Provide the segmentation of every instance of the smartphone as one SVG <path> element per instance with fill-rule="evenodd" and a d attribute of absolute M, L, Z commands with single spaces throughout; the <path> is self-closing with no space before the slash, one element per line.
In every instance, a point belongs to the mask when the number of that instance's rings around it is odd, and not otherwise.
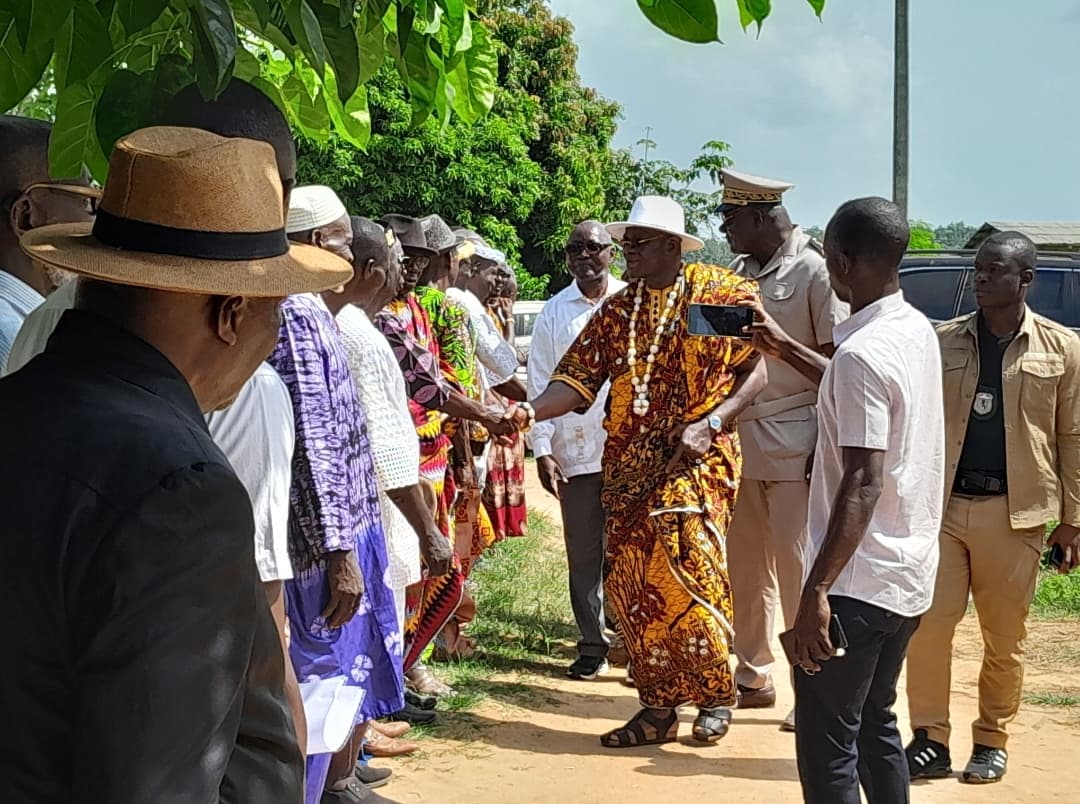
<path fill-rule="evenodd" d="M 752 336 L 743 330 L 754 323 L 754 310 L 748 307 L 701 304 L 690 304 L 688 311 L 688 334 L 699 336 L 728 337 L 750 339 Z"/>
<path fill-rule="evenodd" d="M 829 639 L 834 651 L 834 657 L 843 657 L 846 653 L 849 643 L 838 616 L 833 614 L 830 621 L 829 630 Z M 794 640 L 794 631 L 786 631 L 780 634 L 779 639 L 790 664 L 795 665 Z"/>
<path fill-rule="evenodd" d="M 1060 544 L 1055 544 L 1045 554 L 1043 560 L 1045 566 L 1060 570 L 1065 558 L 1063 549 Z"/>

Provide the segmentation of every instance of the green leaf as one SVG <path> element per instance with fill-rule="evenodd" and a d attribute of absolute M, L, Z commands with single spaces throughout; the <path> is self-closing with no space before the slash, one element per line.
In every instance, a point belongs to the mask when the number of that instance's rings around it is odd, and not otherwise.
<path fill-rule="evenodd" d="M 286 0 L 285 11 L 288 25 L 300 48 L 310 64 L 320 76 L 324 73 L 327 59 L 327 48 L 317 15 L 306 0 Z"/>
<path fill-rule="evenodd" d="M 76 0 L 0 0 L 0 10 L 14 14 L 19 41 L 24 49 L 33 48 L 53 40 L 74 6 Z"/>
<path fill-rule="evenodd" d="M 97 104 L 95 123 L 97 138 L 103 152 L 110 152 L 117 140 L 136 130 L 159 122 L 159 114 L 164 105 L 165 99 L 159 92 L 155 73 L 135 73 L 129 70 L 119 70 L 110 76 L 104 86 Z"/>
<path fill-rule="evenodd" d="M 826 0 L 807 0 L 812 7 L 819 19 L 822 15 L 825 7 Z"/>
<path fill-rule="evenodd" d="M 427 43 L 423 38 L 414 35 L 409 37 L 407 46 L 402 54 L 402 60 L 406 70 L 410 100 L 413 112 L 412 126 L 419 125 L 435 108 L 437 94 L 442 73 L 432 59 Z"/>
<path fill-rule="evenodd" d="M 446 81 L 454 89 L 453 109 L 463 121 L 469 124 L 474 123 L 483 117 L 492 107 L 498 75 L 498 58 L 496 49 L 486 28 L 482 26 L 476 26 L 473 33 L 473 43 L 471 48 L 463 53 L 461 58 L 451 72 L 446 75 Z"/>
<path fill-rule="evenodd" d="M 339 25 L 338 14 L 333 5 L 322 5 L 320 12 L 320 22 L 329 57 L 336 79 L 340 100 L 344 103 L 354 94 L 360 82 L 360 60 L 358 50 L 357 32 L 351 20 L 343 26 Z"/>
<path fill-rule="evenodd" d="M 451 53 L 457 50 L 467 50 L 471 44 L 471 26 L 468 11 L 463 0 L 440 0 L 440 5 L 444 12 L 448 31 L 447 42 Z M 466 37 L 470 40 L 469 42 L 465 42 Z"/>
<path fill-rule="evenodd" d="M 235 20 L 228 0 L 192 0 L 192 26 L 194 34 L 194 60 L 197 82 L 202 96 L 208 100 L 217 98 L 227 85 L 233 73 L 238 42 Z"/>
<path fill-rule="evenodd" d="M 52 54 L 52 47 L 50 42 L 24 49 L 18 39 L 14 17 L 9 13 L 0 12 L 0 109 L 5 111 L 15 106 L 37 85 L 49 62 Z"/>
<path fill-rule="evenodd" d="M 55 40 L 55 73 L 57 86 L 60 90 L 70 84 L 85 80 L 110 58 L 112 53 L 112 44 L 107 24 L 93 4 L 87 0 L 78 0 L 71 14 L 64 23 Z"/>
<path fill-rule="evenodd" d="M 377 73 L 384 61 L 386 54 L 386 34 L 381 24 L 367 33 L 358 34 L 358 44 L 360 64 L 359 81 L 363 85 Z"/>
<path fill-rule="evenodd" d="M 150 26 L 164 11 L 170 0 L 117 0 L 116 13 L 126 33 L 130 37 Z"/>
<path fill-rule="evenodd" d="M 193 82 L 194 77 L 191 63 L 179 53 L 169 53 L 159 58 L 153 71 L 157 93 L 164 98 L 171 97 Z"/>
<path fill-rule="evenodd" d="M 381 28 L 384 20 L 391 5 L 390 0 L 368 0 L 365 4 L 363 16 L 363 23 L 360 27 L 361 31 L 365 34 L 369 33 L 378 27 Z"/>
<path fill-rule="evenodd" d="M 299 76 L 294 73 L 283 85 L 283 96 L 293 120 L 305 135 L 315 140 L 324 140 L 329 136 L 330 119 L 324 95 L 321 91 L 313 98 Z"/>
<path fill-rule="evenodd" d="M 261 75 L 262 69 L 262 62 L 252 53 L 246 47 L 242 47 L 237 50 L 236 59 L 236 65 L 234 71 L 234 77 L 250 82 L 254 78 Z"/>
<path fill-rule="evenodd" d="M 279 87 L 271 82 L 261 77 L 256 77 L 247 82 L 261 91 L 278 107 L 282 114 L 287 117 L 289 112 Z"/>
<path fill-rule="evenodd" d="M 265 28 L 270 24 L 271 18 L 271 11 L 268 0 L 247 0 L 247 3 L 254 13 L 259 23 L 259 28 Z"/>
<path fill-rule="evenodd" d="M 760 34 L 763 22 L 768 17 L 771 12 L 771 0 L 737 0 L 740 16 L 740 22 L 745 32 L 751 24 L 756 23 L 758 27 L 758 33 Z"/>
<path fill-rule="evenodd" d="M 640 9 L 651 22 L 665 32 L 682 40 L 695 43 L 708 43 L 718 41 L 718 18 L 714 0 L 637 0 Z"/>
<path fill-rule="evenodd" d="M 328 110 L 336 132 L 345 140 L 355 146 L 362 149 L 366 148 L 371 136 L 371 119 L 366 88 L 362 86 L 343 105 L 339 99 L 335 78 L 332 71 L 328 71 L 326 78 L 326 95 L 328 102 Z"/>
<path fill-rule="evenodd" d="M 339 24 L 341 28 L 354 22 L 356 12 L 356 0 L 339 0 Z"/>
<path fill-rule="evenodd" d="M 95 95 L 86 82 L 78 82 L 67 87 L 58 94 L 56 116 L 49 142 L 49 154 L 50 172 L 54 178 L 73 178 L 81 175 L 85 164 L 95 179 L 103 180 L 107 171 L 107 162 L 99 145 L 94 123 L 95 115 Z"/>

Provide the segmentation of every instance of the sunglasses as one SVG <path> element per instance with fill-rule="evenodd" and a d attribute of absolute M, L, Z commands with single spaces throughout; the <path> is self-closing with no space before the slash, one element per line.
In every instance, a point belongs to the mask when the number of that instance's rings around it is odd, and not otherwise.
<path fill-rule="evenodd" d="M 403 268 L 415 267 L 419 270 L 423 270 L 427 268 L 430 263 L 430 258 L 426 256 L 414 256 L 406 255 L 401 259 L 401 264 Z"/>
<path fill-rule="evenodd" d="M 644 238 L 624 238 L 619 241 L 624 250 L 629 249 L 635 250 L 639 249 L 649 242 L 673 236 L 662 233 Z"/>
<path fill-rule="evenodd" d="M 579 254 L 583 251 L 587 252 L 590 256 L 595 256 L 607 249 L 611 248 L 612 244 L 604 244 L 596 242 L 579 242 L 575 241 L 567 244 L 565 251 L 567 255 L 574 256 Z"/>

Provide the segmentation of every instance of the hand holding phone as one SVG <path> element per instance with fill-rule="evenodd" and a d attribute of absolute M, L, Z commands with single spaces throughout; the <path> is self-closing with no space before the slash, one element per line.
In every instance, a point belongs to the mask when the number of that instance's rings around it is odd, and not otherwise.
<path fill-rule="evenodd" d="M 1053 544 L 1046 552 L 1043 558 L 1043 562 L 1046 567 L 1055 569 L 1060 571 L 1065 559 L 1065 554 L 1064 550 L 1060 544 Z"/>
<path fill-rule="evenodd" d="M 755 317 L 753 308 L 739 306 L 702 304 L 690 304 L 688 308 L 687 330 L 690 335 L 710 337 L 729 337 L 750 340 L 753 336 L 745 330 L 754 323 Z"/>

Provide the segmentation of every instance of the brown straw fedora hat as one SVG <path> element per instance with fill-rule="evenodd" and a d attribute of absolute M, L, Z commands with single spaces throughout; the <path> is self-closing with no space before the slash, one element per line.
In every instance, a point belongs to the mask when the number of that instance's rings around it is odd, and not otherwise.
<path fill-rule="evenodd" d="M 228 138 L 194 128 L 152 127 L 134 132 L 116 144 L 94 224 L 63 224 L 40 227 L 24 234 L 19 242 L 24 252 L 38 262 L 109 282 L 187 293 L 273 297 L 324 290 L 342 285 L 352 277 L 350 264 L 322 249 L 289 243 L 285 231 L 282 189 L 273 148 L 266 143 L 240 138 Z"/>

